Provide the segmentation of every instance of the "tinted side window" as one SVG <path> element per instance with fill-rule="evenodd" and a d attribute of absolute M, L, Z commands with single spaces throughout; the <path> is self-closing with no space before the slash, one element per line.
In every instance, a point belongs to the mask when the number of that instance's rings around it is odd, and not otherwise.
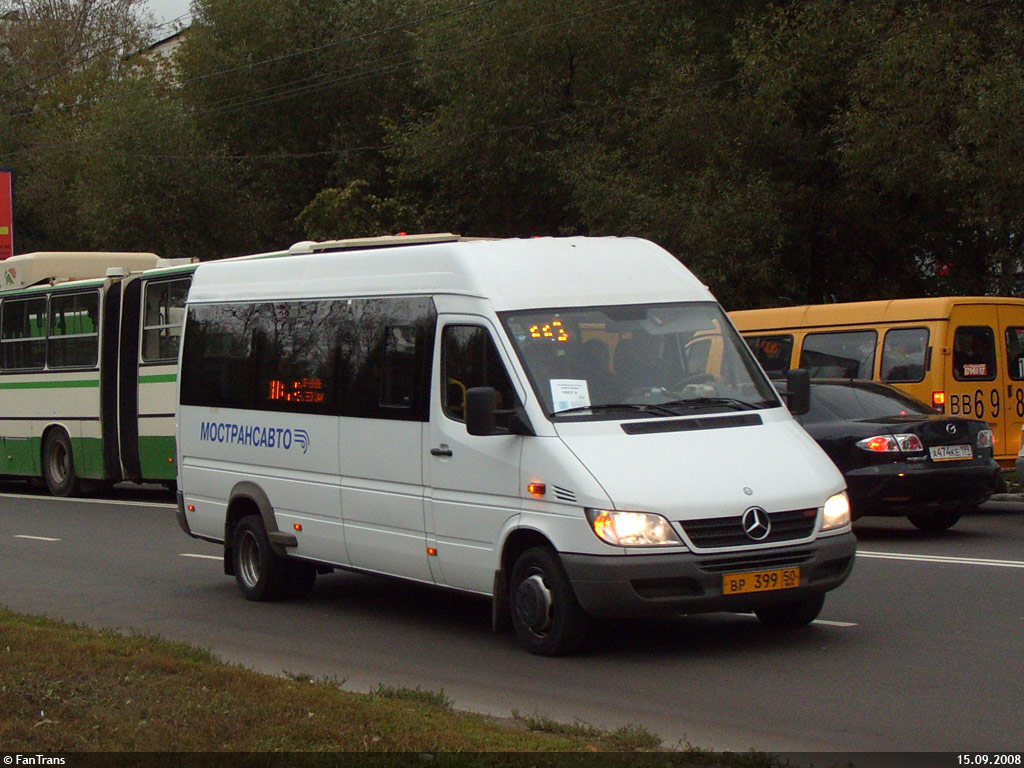
<path fill-rule="evenodd" d="M 812 378 L 853 378 L 868 379 L 872 378 L 877 334 L 874 330 L 808 334 L 804 340 L 800 358 L 800 367 L 808 369 Z"/>
<path fill-rule="evenodd" d="M 444 328 L 442 346 L 442 386 L 444 414 L 460 422 L 465 420 L 465 394 L 469 388 L 486 386 L 493 387 L 498 393 L 498 408 L 510 408 L 516 401 L 515 394 L 504 365 L 488 330 L 482 326 L 452 325 Z"/>
<path fill-rule="evenodd" d="M 921 382 L 924 378 L 926 367 L 926 356 L 930 332 L 925 328 L 891 329 L 884 336 L 881 364 L 881 380 L 885 382 Z"/>
<path fill-rule="evenodd" d="M 773 378 L 781 377 L 789 370 L 794 340 L 792 335 L 775 335 L 771 336 L 753 336 L 745 338 L 746 342 L 765 371 Z"/>
<path fill-rule="evenodd" d="M 0 307 L 0 362 L 3 368 L 12 370 L 41 369 L 45 366 L 47 319 L 47 303 L 45 297 L 25 299 L 5 299 Z"/>
<path fill-rule="evenodd" d="M 435 315 L 430 299 L 388 299 L 330 300 L 199 306 L 189 308 L 182 368 L 182 404 L 189 405 L 410 420 L 426 420 L 430 349 Z"/>
<path fill-rule="evenodd" d="M 1020 381 L 1024 379 L 1024 327 L 1018 326 L 1009 326 L 1005 331 L 1007 355 L 1007 369 L 1012 380 Z"/>
<path fill-rule="evenodd" d="M 961 326 L 956 329 L 954 335 L 953 366 L 954 378 L 958 380 L 993 380 L 997 372 L 994 332 L 989 326 Z"/>
<path fill-rule="evenodd" d="M 99 295 L 96 291 L 85 293 L 53 295 L 50 300 L 48 349 L 47 354 L 48 366 L 52 368 L 85 367 L 96 366 L 98 359 L 99 335 L 98 331 Z"/>

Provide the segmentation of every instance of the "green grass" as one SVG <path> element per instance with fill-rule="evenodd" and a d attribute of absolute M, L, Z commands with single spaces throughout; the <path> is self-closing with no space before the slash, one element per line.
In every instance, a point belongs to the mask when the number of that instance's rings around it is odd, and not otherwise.
<path fill-rule="evenodd" d="M 624 765 L 636 766 L 642 749 L 661 766 L 776 766 L 770 756 L 719 754 L 691 749 L 650 752 L 660 747 L 658 738 L 637 725 L 610 732 L 582 724 L 562 725 L 540 715 L 502 720 L 458 712 L 444 693 L 382 686 L 367 695 L 344 691 L 337 681 L 316 680 L 300 673 L 279 678 L 220 661 L 204 650 L 147 636 L 127 636 L 0 610 L 0 744 L 5 751 L 35 754 L 50 752 L 307 752 L 370 751 L 426 754 L 475 753 L 490 766 L 512 762 L 495 762 L 495 753 L 620 753 Z M 438 758 L 433 767 L 450 764 Z"/>

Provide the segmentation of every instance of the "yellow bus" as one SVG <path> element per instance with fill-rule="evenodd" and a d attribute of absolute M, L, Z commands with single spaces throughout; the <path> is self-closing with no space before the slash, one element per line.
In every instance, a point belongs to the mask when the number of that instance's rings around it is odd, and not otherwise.
<path fill-rule="evenodd" d="M 996 297 L 940 297 L 800 306 L 731 312 L 730 316 L 767 372 L 777 378 L 791 368 L 807 368 L 813 378 L 864 378 L 888 383 L 952 416 L 979 418 L 989 422 L 996 437 L 996 458 L 1003 467 L 1013 467 L 1021 442 L 1021 427 L 1024 422 L 1024 299 Z"/>

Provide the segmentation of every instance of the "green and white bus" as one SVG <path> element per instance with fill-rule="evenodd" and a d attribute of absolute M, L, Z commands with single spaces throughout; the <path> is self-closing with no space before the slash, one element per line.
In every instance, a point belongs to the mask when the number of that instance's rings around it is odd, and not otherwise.
<path fill-rule="evenodd" d="M 84 483 L 153 482 L 173 485 L 175 480 L 174 413 L 179 343 L 186 297 L 195 265 L 187 260 L 166 260 L 149 253 L 41 252 L 16 256 L 1 262 L 0 293 L 0 476 L 42 480 L 55 496 L 75 496 Z"/>

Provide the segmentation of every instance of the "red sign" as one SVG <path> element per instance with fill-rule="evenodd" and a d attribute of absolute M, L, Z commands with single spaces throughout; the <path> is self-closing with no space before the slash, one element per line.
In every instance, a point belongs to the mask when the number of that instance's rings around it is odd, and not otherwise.
<path fill-rule="evenodd" d="M 0 170 L 0 260 L 6 259 L 13 255 L 13 172 L 9 170 Z"/>

